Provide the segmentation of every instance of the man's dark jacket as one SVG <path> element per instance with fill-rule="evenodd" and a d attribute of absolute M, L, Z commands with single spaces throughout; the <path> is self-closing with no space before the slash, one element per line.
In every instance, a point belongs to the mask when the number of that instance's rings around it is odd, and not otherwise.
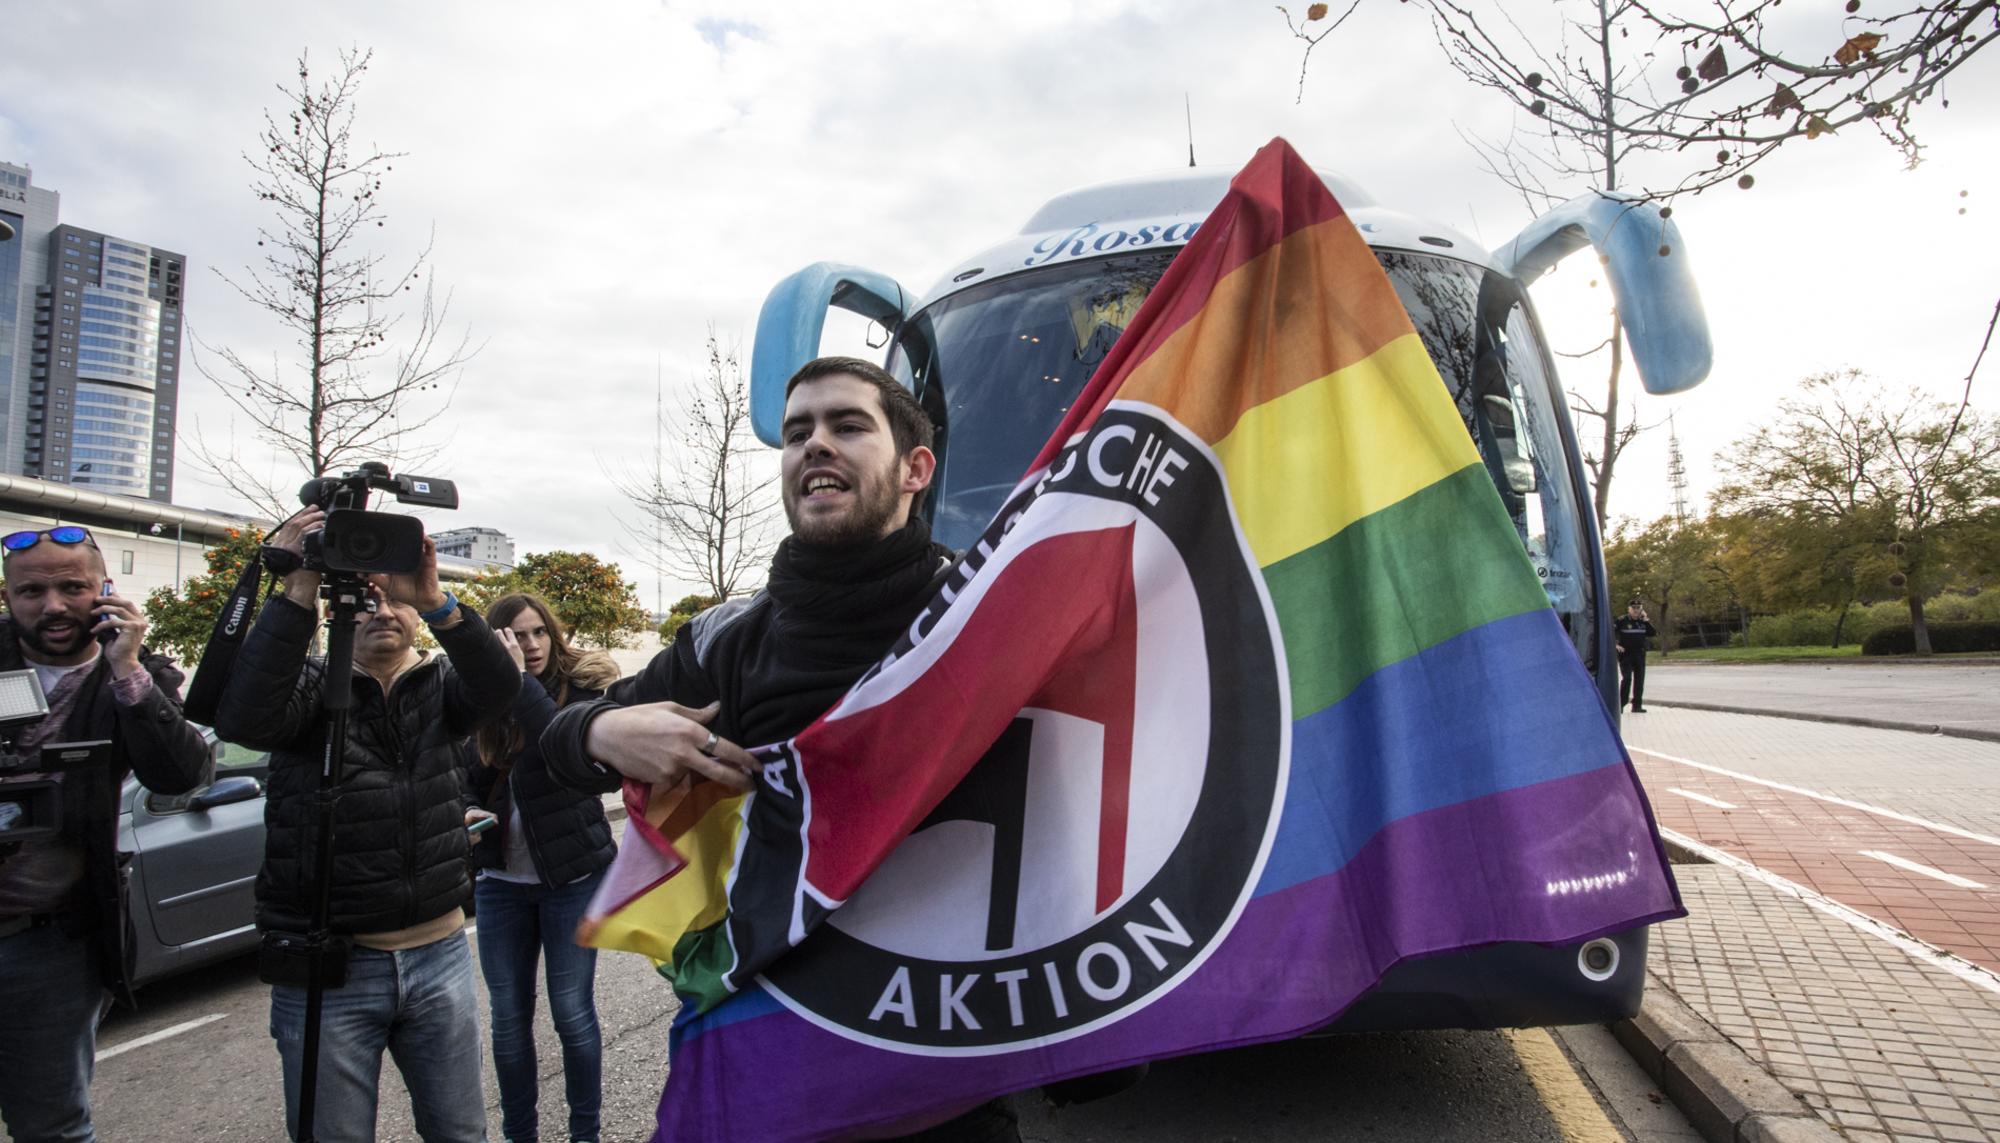
<path fill-rule="evenodd" d="M 1651 639 L 1658 635 L 1657 629 L 1647 618 L 1634 618 L 1628 615 L 1621 615 L 1614 621 L 1614 631 L 1618 652 L 1624 658 L 1642 661 Z"/>
<path fill-rule="evenodd" d="M 780 546 L 766 590 L 748 599 L 729 601 L 694 616 L 641 673 L 612 685 L 604 699 L 564 707 L 542 738 L 543 757 L 557 780 L 584 788 L 614 790 L 622 781 L 616 772 L 590 761 L 585 746 L 590 719 L 609 709 L 665 700 L 696 709 L 718 699 L 722 705 L 709 727 L 720 737 L 744 746 L 765 745 L 793 737 L 832 706 L 891 649 L 951 574 L 956 553 L 930 541 L 928 527 L 919 519 L 877 544 L 853 553 L 813 552 L 788 539 Z M 1013 1112 L 996 1099 L 908 1139 L 1019 1139 Z M 1098 1099 L 1133 1085 L 1146 1073 L 1143 1064 L 1051 1085 L 1047 1090 L 1058 1104 Z"/>
<path fill-rule="evenodd" d="M 386 695 L 377 680 L 358 669 L 350 678 L 353 700 L 335 815 L 330 928 L 339 933 L 380 933 L 411 927 L 460 908 L 471 898 L 457 741 L 506 712 L 522 676 L 491 629 L 469 608 L 460 607 L 461 623 L 432 633 L 446 654 L 432 654 L 397 678 Z M 268 601 L 240 651 L 219 705 L 216 730 L 227 741 L 271 752 L 265 860 L 256 883 L 257 922 L 262 929 L 301 932 L 308 928 L 314 853 L 313 805 L 328 724 L 320 704 L 326 661 L 306 654 L 317 621 L 314 613 L 279 594 Z"/>
<path fill-rule="evenodd" d="M 468 768 L 467 805 L 495 812 L 502 824 L 485 835 L 489 840 L 475 842 L 472 851 L 476 867 L 501 868 L 505 863 L 506 831 L 511 829 L 510 810 L 518 805 L 530 857 L 544 887 L 561 887 L 605 868 L 615 856 L 615 847 L 600 796 L 557 783 L 548 771 L 540 746 L 540 737 L 559 710 L 555 700 L 541 680 L 524 672 L 512 712 L 522 731 L 523 745 L 505 771 L 474 760 Z M 574 683 L 567 690 L 566 705 L 596 700 L 604 692 Z"/>
<path fill-rule="evenodd" d="M 556 780 L 579 788 L 606 791 L 619 787 L 619 775 L 591 762 L 584 747 L 589 720 L 608 709 L 665 700 L 696 709 L 719 699 L 722 708 L 709 726 L 719 737 L 749 748 L 791 738 L 836 703 L 856 681 L 888 651 L 924 607 L 952 566 L 952 550 L 931 542 L 926 525 L 917 520 L 898 533 L 861 552 L 836 555 L 803 551 L 792 538 L 780 546 L 767 589 L 747 599 L 729 601 L 696 615 L 641 673 L 613 684 L 602 700 L 569 705 L 553 720 L 542 741 L 543 756 Z"/>
<path fill-rule="evenodd" d="M 210 780 L 214 755 L 200 731 L 182 717 L 178 689 L 184 677 L 166 657 L 142 648 L 140 662 L 154 682 L 151 691 L 135 706 L 120 706 L 113 695 L 108 665 L 101 653 L 89 671 L 63 730 L 49 741 L 111 740 L 114 762 L 112 770 L 70 770 L 63 778 L 63 834 L 81 845 L 86 856 L 84 879 L 72 923 L 87 926 L 97 944 L 105 985 L 129 1004 L 133 949 L 129 912 L 125 905 L 127 856 L 116 852 L 122 783 L 129 773 L 156 794 L 187 794 Z M 11 617 L 0 616 L 0 670 L 20 670 L 28 666 L 20 650 L 18 631 Z"/>

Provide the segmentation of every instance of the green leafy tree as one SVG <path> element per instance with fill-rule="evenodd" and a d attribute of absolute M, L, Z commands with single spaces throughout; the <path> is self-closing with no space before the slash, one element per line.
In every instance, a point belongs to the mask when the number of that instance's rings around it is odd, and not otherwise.
<path fill-rule="evenodd" d="M 143 603 L 149 626 L 146 639 L 150 646 L 167 651 L 185 665 L 196 663 L 230 594 L 246 564 L 256 559 L 264 534 L 255 528 L 229 532 L 224 541 L 205 550 L 208 572 L 184 580 L 179 591 L 166 587 L 156 588 Z"/>
<path fill-rule="evenodd" d="M 1605 550 L 1606 566 L 1613 587 L 1613 613 L 1622 613 L 1624 601 L 1637 598 L 1650 602 L 1654 620 L 1661 633 L 1660 646 L 1663 656 L 1673 650 L 1673 614 L 1713 614 L 1729 604 L 1728 584 L 1716 562 L 1716 537 L 1707 520 L 1680 522 L 1670 513 L 1641 528 L 1623 520 Z"/>
<path fill-rule="evenodd" d="M 467 602 L 483 612 L 492 601 L 513 591 L 533 592 L 547 601 L 575 639 L 603 648 L 624 647 L 631 633 L 646 630 L 650 618 L 639 602 L 635 584 L 624 580 L 617 564 L 604 562 L 589 553 L 559 551 L 529 554 L 508 571 L 489 573 L 470 582 L 464 592 Z"/>
<path fill-rule="evenodd" d="M 1713 517 L 1721 548 L 1717 557 L 1745 606 L 1753 612 L 1768 613 L 1830 608 L 1836 615 L 1829 645 L 1836 647 L 1849 640 L 1848 618 L 1855 607 L 1888 595 L 1894 559 L 1878 540 L 1886 525 L 1861 505 L 1842 518 L 1828 519 L 1807 511 L 1783 509 L 1747 510 Z"/>
<path fill-rule="evenodd" d="M 719 604 L 723 599 L 717 595 L 691 594 L 682 598 L 670 607 L 666 617 L 659 626 L 658 631 L 663 645 L 671 644 L 679 629 L 701 611 Z"/>
<path fill-rule="evenodd" d="M 1783 522 L 1794 537 L 1822 528 L 1828 545 L 1852 554 L 1860 592 L 1872 587 L 1867 569 L 1888 565 L 1884 586 L 1900 596 L 1908 609 L 1918 655 L 1931 653 L 1923 603 L 1953 582 L 1977 574 L 1977 553 L 1990 549 L 1992 521 L 2000 514 L 2000 422 L 1967 407 L 1936 402 L 1913 389 L 1892 396 L 1854 369 L 1807 378 L 1800 396 L 1781 403 L 1776 421 L 1759 427 L 1718 457 L 1727 479 L 1715 496 L 1718 508 Z"/>

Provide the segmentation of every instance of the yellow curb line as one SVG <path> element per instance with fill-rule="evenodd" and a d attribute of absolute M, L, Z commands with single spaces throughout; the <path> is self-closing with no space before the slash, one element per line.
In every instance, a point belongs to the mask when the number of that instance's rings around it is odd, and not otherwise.
<path fill-rule="evenodd" d="M 1514 1053 L 1566 1143 L 1619 1143 L 1625 1138 L 1610 1119 L 1562 1049 L 1544 1028 L 1500 1031 Z"/>

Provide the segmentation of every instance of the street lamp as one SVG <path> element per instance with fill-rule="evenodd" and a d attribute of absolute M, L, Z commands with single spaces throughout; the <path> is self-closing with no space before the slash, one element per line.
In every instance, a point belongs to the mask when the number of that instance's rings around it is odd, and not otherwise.
<path fill-rule="evenodd" d="M 175 591 L 178 595 L 181 588 L 182 535 L 183 525 L 180 521 L 176 523 L 175 558 L 176 569 L 175 574 Z M 155 537 L 163 534 L 163 525 L 155 521 L 150 527 L 151 532 Z"/>

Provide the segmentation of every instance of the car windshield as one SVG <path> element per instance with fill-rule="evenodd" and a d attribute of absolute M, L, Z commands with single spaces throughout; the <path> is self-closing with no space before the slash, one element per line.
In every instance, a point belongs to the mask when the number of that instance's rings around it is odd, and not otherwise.
<path fill-rule="evenodd" d="M 905 324 L 891 351 L 889 370 L 912 387 L 941 426 L 932 507 L 934 533 L 953 548 L 969 547 L 994 515 L 1171 261 L 1170 251 L 1051 266 L 968 289 L 930 306 Z M 1588 665 L 1595 659 L 1594 599 L 1577 489 L 1564 445 L 1555 379 L 1526 299 L 1512 283 L 1473 264 L 1437 255 L 1384 249 L 1377 252 L 1480 450 L 1549 597 Z"/>

